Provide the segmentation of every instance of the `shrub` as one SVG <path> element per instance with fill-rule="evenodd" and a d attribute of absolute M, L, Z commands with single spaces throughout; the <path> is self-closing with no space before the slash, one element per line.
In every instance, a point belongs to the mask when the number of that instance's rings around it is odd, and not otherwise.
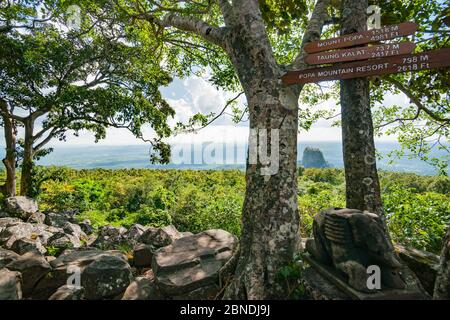
<path fill-rule="evenodd" d="M 437 176 L 439 177 L 435 177 L 429 185 L 426 191 L 433 192 L 444 194 L 449 194 L 450 192 L 450 179 L 449 177 L 441 176 Z"/>
<path fill-rule="evenodd" d="M 441 243 L 446 227 L 450 222 L 450 196 L 429 192 L 422 194 L 415 193 L 413 189 L 406 189 L 401 186 L 397 186 L 392 188 L 391 192 L 384 195 L 383 198 L 389 229 L 394 240 L 409 246 L 432 252 L 439 253 L 441 249 Z"/>
<path fill-rule="evenodd" d="M 148 225 L 154 227 L 162 227 L 167 225 L 172 224 L 172 218 L 170 214 L 166 211 L 160 209 L 156 209 L 148 207 L 144 207 L 136 214 L 134 219 L 135 223 L 138 223 L 144 225 Z"/>
<path fill-rule="evenodd" d="M 329 183 L 333 185 L 338 185 L 344 183 L 344 177 L 343 170 L 339 169 L 331 168 L 320 169 L 314 168 L 308 168 L 303 170 L 303 179 L 310 180 L 314 182 L 320 182 Z"/>
<path fill-rule="evenodd" d="M 43 174 L 53 178 L 43 181 L 39 199 L 41 211 L 52 210 L 59 211 L 76 210 L 78 220 L 90 219 L 94 227 L 108 224 L 127 227 L 135 223 L 156 226 L 173 224 L 181 231 L 199 232 L 210 228 L 221 228 L 239 236 L 241 225 L 241 213 L 245 191 L 245 177 L 243 172 L 236 170 L 210 171 L 176 170 L 123 169 L 113 170 L 100 169 L 90 170 L 76 170 L 64 168 L 43 168 Z M 407 173 L 380 172 L 383 198 L 389 226 L 393 239 L 403 244 L 439 253 L 444 228 L 449 223 L 450 207 L 449 177 L 430 177 Z M 343 171 L 338 169 L 304 169 L 299 176 L 298 206 L 301 220 L 300 227 L 301 237 L 311 236 L 313 217 L 319 212 L 331 207 L 345 207 L 345 187 Z"/>

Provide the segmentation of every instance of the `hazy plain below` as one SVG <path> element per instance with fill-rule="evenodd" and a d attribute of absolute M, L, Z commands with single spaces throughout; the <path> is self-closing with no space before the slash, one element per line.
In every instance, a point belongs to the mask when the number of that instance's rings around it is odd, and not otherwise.
<path fill-rule="evenodd" d="M 244 169 L 245 163 L 246 145 L 240 145 L 216 147 L 216 150 L 223 149 L 217 153 L 212 150 L 211 145 L 205 144 L 196 146 L 186 145 L 177 145 L 174 149 L 176 153 L 171 164 L 165 165 L 152 165 L 149 160 L 149 147 L 145 145 L 115 146 L 102 146 L 98 145 L 82 146 L 59 146 L 49 155 L 41 159 L 38 163 L 42 165 L 49 165 L 66 166 L 78 169 L 87 168 L 157 168 L 200 169 L 229 169 L 233 168 Z M 394 159 L 392 164 L 386 154 L 398 148 L 398 144 L 389 142 L 379 142 L 377 146 L 377 150 L 381 157 L 378 161 L 378 167 L 384 170 L 406 172 L 412 172 L 425 175 L 433 175 L 437 172 L 432 166 L 418 159 L 409 159 L 405 157 L 401 159 Z M 307 147 L 319 148 L 323 153 L 326 160 L 332 167 L 343 168 L 342 151 L 342 145 L 339 141 L 325 142 L 310 142 L 304 141 L 299 144 L 298 160 L 301 161 L 303 150 Z M 432 156 L 445 156 L 444 152 L 435 152 Z M 4 155 L 4 149 L 0 150 L 0 156 Z"/>

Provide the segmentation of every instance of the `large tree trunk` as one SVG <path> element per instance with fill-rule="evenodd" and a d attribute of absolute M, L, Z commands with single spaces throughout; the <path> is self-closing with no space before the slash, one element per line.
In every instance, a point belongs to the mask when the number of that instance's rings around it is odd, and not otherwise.
<path fill-rule="evenodd" d="M 435 284 L 433 299 L 440 300 L 450 300 L 450 228 L 448 228 L 443 240 L 443 244 L 438 273 Z"/>
<path fill-rule="evenodd" d="M 24 123 L 25 131 L 23 156 L 21 168 L 20 193 L 21 195 L 28 196 L 33 196 L 32 191 L 32 185 L 33 181 L 32 178 L 33 164 L 34 166 L 33 157 L 34 157 L 33 142 L 34 121 L 32 121 L 30 117 Z"/>
<path fill-rule="evenodd" d="M 367 210 L 384 217 L 380 191 L 380 185 L 377 171 L 372 116 L 370 106 L 370 97 L 369 82 L 367 78 L 358 78 L 340 81 L 343 151 L 346 181 L 346 200 L 348 208 Z M 347 34 L 367 30 L 367 17 L 366 12 L 368 5 L 368 0 L 342 0 L 342 34 Z"/>
<path fill-rule="evenodd" d="M 297 178 L 296 174 L 298 111 L 297 104 L 298 96 L 292 88 L 284 88 L 278 80 L 282 73 L 275 60 L 271 49 L 260 13 L 257 1 L 242 1 L 237 9 L 250 14 L 241 16 L 233 27 L 227 45 L 227 49 L 237 70 L 247 98 L 250 117 L 250 140 L 246 172 L 246 192 L 243 210 L 242 236 L 240 243 L 240 252 L 234 277 L 225 294 L 225 298 L 242 299 L 279 299 L 286 298 L 286 289 L 279 280 L 278 273 L 281 267 L 285 266 L 292 261 L 298 238 L 299 218 L 297 204 Z M 267 147 L 267 153 L 271 159 L 272 173 L 268 168 L 264 160 L 265 151 L 257 156 L 256 139 L 259 148 L 263 149 Z M 263 139 L 266 131 L 268 139 Z"/>
<path fill-rule="evenodd" d="M 16 142 L 17 132 L 14 120 L 7 116 L 8 112 L 6 103 L 4 101 L 0 101 L 2 111 L 2 115 L 4 130 L 6 150 L 5 157 L 2 161 L 4 164 L 6 171 L 6 180 L 4 186 L 2 186 L 2 190 L 3 194 L 7 197 L 11 197 L 16 195 Z"/>

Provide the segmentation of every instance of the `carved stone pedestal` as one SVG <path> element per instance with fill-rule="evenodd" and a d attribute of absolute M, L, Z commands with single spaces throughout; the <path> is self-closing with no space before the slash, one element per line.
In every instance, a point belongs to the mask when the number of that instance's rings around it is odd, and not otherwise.
<path fill-rule="evenodd" d="M 421 289 L 417 279 L 407 267 L 402 268 L 401 272 L 406 284 L 405 289 L 395 289 L 387 288 L 379 290 L 375 290 L 371 293 L 357 291 L 349 285 L 344 275 L 332 267 L 328 265 L 319 262 L 312 258 L 310 254 L 304 252 L 303 259 L 306 265 L 309 265 L 304 272 L 303 284 L 308 295 L 315 300 L 426 300 L 431 298 Z"/>

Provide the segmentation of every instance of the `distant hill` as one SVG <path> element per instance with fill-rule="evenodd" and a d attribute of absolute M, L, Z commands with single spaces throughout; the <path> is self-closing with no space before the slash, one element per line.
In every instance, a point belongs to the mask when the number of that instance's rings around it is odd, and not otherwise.
<path fill-rule="evenodd" d="M 310 147 L 306 147 L 304 150 L 302 160 L 302 165 L 306 168 L 327 168 L 332 166 L 325 160 L 325 159 L 322 152 L 317 148 Z"/>
<path fill-rule="evenodd" d="M 69 144 L 55 147 L 54 151 L 47 156 L 40 159 L 37 164 L 48 166 L 50 165 L 65 166 L 78 169 L 99 168 L 141 168 L 164 169 L 174 168 L 179 169 L 211 170 L 230 169 L 236 169 L 245 170 L 245 164 L 248 146 L 236 144 L 234 149 L 230 148 L 235 154 L 230 156 L 226 148 L 226 159 L 219 164 L 197 163 L 187 163 L 163 165 L 151 164 L 149 160 L 149 146 L 144 145 L 118 146 L 87 145 L 83 146 L 75 146 Z M 377 167 L 383 170 L 399 172 L 411 172 L 423 175 L 435 175 L 437 170 L 427 163 L 416 158 L 410 158 L 406 155 L 391 162 L 388 154 L 401 147 L 396 143 L 377 141 L 377 151 L 381 157 L 377 162 Z M 329 167 L 343 168 L 342 143 L 338 141 L 301 141 L 298 145 L 298 163 L 300 166 L 304 149 L 313 147 L 318 149 L 322 152 Z M 449 159 L 449 154 L 444 150 L 433 150 L 430 157 Z M 191 158 L 194 159 L 194 149 L 198 145 L 190 145 Z M 4 146 L 0 146 L 0 159 L 4 157 L 5 151 Z M 4 164 L 0 163 L 0 171 Z"/>

